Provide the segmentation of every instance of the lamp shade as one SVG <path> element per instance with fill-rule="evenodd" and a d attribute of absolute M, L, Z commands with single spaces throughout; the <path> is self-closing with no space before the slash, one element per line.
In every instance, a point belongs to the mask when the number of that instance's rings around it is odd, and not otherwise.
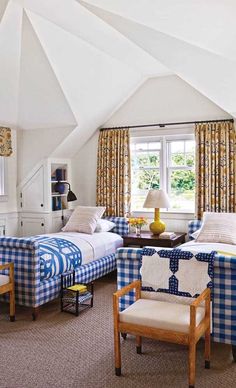
<path fill-rule="evenodd" d="M 67 201 L 70 202 L 77 200 L 77 198 L 75 194 L 69 189 L 67 196 Z"/>
<path fill-rule="evenodd" d="M 145 201 L 143 207 L 146 208 L 168 208 L 170 205 L 169 199 L 167 194 L 165 191 L 161 190 L 151 189 L 148 193 Z"/>

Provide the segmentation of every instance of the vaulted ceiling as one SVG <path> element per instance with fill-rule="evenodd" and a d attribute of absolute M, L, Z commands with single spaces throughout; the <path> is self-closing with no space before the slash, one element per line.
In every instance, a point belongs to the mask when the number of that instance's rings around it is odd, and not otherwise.
<path fill-rule="evenodd" d="M 234 21 L 236 10 L 236 3 L 232 0 L 182 0 L 177 2 L 172 0 L 85 0 L 0 0 L 0 124 L 23 129 L 42 129 L 72 126 L 73 130 L 63 141 L 55 154 L 61 156 L 66 149 L 68 154 L 73 155 L 84 143 L 98 127 L 102 125 L 117 108 L 149 77 L 176 74 L 230 114 L 236 117 L 236 27 Z"/>

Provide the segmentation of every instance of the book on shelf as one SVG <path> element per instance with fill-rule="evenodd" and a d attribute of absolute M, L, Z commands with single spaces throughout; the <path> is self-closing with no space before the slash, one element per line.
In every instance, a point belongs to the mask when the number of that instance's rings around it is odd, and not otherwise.
<path fill-rule="evenodd" d="M 159 237 L 160 238 L 168 239 L 172 239 L 176 237 L 176 234 L 173 232 L 164 232 L 160 234 Z"/>
<path fill-rule="evenodd" d="M 51 173 L 51 181 L 54 183 L 55 180 L 55 183 L 59 181 L 66 181 L 66 176 L 67 172 L 65 168 L 59 168 L 57 169 Z"/>
<path fill-rule="evenodd" d="M 52 210 L 54 211 L 63 209 L 62 208 L 62 204 L 61 197 L 52 197 Z"/>

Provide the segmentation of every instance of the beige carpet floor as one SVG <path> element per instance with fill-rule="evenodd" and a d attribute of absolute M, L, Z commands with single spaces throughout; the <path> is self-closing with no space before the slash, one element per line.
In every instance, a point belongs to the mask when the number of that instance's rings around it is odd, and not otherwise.
<path fill-rule="evenodd" d="M 113 355 L 113 339 L 112 294 L 115 290 L 115 277 L 108 276 L 95 282 L 95 294 L 94 307 L 85 311 L 78 317 L 65 313 L 61 313 L 59 307 L 59 301 L 55 301 L 43 307 L 37 322 L 32 322 L 29 309 L 23 308 L 17 308 L 17 321 L 13 323 L 7 321 L 6 312 L 6 305 L 0 304 L 0 388 L 93 388 L 140 387 L 183 388 L 188 387 L 187 372 L 187 351 L 186 347 L 144 339 L 143 344 L 143 355 L 136 354 L 134 337 L 129 336 L 126 341 L 122 341 L 122 376 L 117 378 L 114 374 Z M 212 344 L 212 370 L 204 370 L 203 343 L 199 343 L 197 357 L 197 374 L 196 387 L 206 388 L 211 387 L 236 387 L 236 363 L 233 363 L 230 346 L 221 344 Z"/>

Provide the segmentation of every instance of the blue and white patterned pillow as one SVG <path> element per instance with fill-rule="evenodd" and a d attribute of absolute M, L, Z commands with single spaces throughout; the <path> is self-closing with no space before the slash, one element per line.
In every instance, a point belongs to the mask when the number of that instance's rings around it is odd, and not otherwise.
<path fill-rule="evenodd" d="M 140 271 L 142 276 L 143 291 L 153 291 L 186 297 L 196 297 L 207 287 L 211 288 L 212 286 L 214 259 L 216 252 L 206 253 L 195 253 L 188 251 L 183 251 L 180 249 L 165 250 L 165 249 L 158 250 L 151 248 L 144 248 L 142 252 L 142 266 Z"/>
<path fill-rule="evenodd" d="M 110 221 L 115 223 L 116 225 L 112 231 L 113 232 L 118 234 L 122 236 L 128 234 L 129 228 L 127 219 L 124 217 L 108 216 L 104 217 L 104 218 Z"/>
<path fill-rule="evenodd" d="M 191 235 L 195 232 L 199 229 L 200 229 L 202 225 L 202 221 L 200 220 L 191 220 L 190 222 L 189 220 L 188 227 L 188 236 L 190 240 L 192 240 L 195 238 Z"/>

